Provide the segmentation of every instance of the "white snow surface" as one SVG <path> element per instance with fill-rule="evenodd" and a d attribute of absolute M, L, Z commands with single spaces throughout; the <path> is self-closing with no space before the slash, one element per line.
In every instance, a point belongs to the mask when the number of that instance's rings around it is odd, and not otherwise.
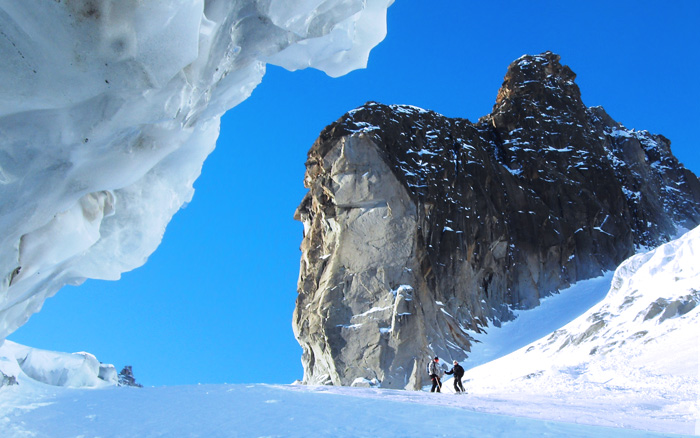
<path fill-rule="evenodd" d="M 174 213 L 193 197 L 193 183 L 201 171 L 202 163 L 215 146 L 222 114 L 248 97 L 264 75 L 267 62 L 291 69 L 315 67 L 335 77 L 365 66 L 369 52 L 386 35 L 386 10 L 394 0 L 148 0 L 0 0 L 0 231 L 0 340 L 6 337 L 40 309 L 45 299 L 67 284 L 79 284 L 87 278 L 116 280 L 123 273 L 142 265 L 160 243 L 164 230 Z"/>
<path fill-rule="evenodd" d="M 578 284 L 546 300 L 536 309 L 518 312 L 516 319 L 481 335 L 471 357 L 464 364 L 468 369 L 464 381 L 468 394 L 453 395 L 450 380 L 443 382 L 442 394 L 381 389 L 376 382 L 356 382 L 358 387 L 321 387 L 294 385 L 210 385 L 133 389 L 110 386 L 90 389 L 48 385 L 54 370 L 76 361 L 61 353 L 40 352 L 32 366 L 44 380 L 31 376 L 20 364 L 29 349 L 7 341 L 0 349 L 0 371 L 18 376 L 19 385 L 0 387 L 0 437 L 153 437 L 157 436 L 258 437 L 268 436 L 291 437 L 314 436 L 332 437 L 503 436 L 534 437 L 668 437 L 674 435 L 700 435 L 699 387 L 700 287 L 700 226 L 680 238 L 650 252 L 631 257 L 612 274 Z M 94 379 L 94 369 L 76 367 L 74 382 Z"/>
<path fill-rule="evenodd" d="M 62 389 L 54 391 L 38 390 L 30 397 L 17 386 L 0 393 L 0 435 L 9 438 L 32 437 L 41 438 L 110 437 L 208 437 L 305 437 L 516 437 L 670 437 L 664 433 L 535 419 L 517 415 L 518 403 L 474 395 L 435 394 L 420 392 L 367 388 L 259 385 L 211 385 L 147 388 L 114 388 L 103 390 Z M 555 403 L 540 408 L 557 408 Z"/>
<path fill-rule="evenodd" d="M 474 362 L 481 365 L 467 371 L 464 379 L 470 392 L 513 402 L 523 400 L 523 414 L 554 419 L 574 416 L 581 422 L 700 434 L 700 240 L 700 226 L 681 237 L 654 250 L 628 259 L 616 270 L 605 298 L 565 325 L 527 345 L 523 342 L 523 333 L 531 330 L 538 335 L 557 325 L 564 314 L 573 316 L 577 309 L 586 308 L 575 303 L 580 288 L 594 287 L 596 280 L 590 280 L 544 302 L 542 307 L 521 314 L 517 319 L 481 338 L 482 344 L 474 349 Z M 554 412 L 546 412 L 548 403 L 554 398 L 562 405 Z M 613 414 L 608 419 L 602 410 Z M 500 355 L 516 348 L 512 354 Z M 594 292 L 586 294 L 594 299 Z"/>

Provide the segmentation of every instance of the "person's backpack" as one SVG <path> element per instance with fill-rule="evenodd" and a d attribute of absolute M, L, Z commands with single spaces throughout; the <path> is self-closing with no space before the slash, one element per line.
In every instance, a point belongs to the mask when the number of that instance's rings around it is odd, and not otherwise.
<path fill-rule="evenodd" d="M 428 375 L 431 375 L 431 365 L 433 361 L 434 360 L 430 360 L 427 364 L 427 366 L 426 370 Z"/>

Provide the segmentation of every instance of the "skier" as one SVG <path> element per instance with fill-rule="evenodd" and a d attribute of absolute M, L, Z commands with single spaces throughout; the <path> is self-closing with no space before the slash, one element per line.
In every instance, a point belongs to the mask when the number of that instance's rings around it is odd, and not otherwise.
<path fill-rule="evenodd" d="M 465 392 L 463 385 L 461 380 L 464 375 L 464 368 L 459 365 L 458 361 L 454 360 L 453 363 L 454 365 L 452 369 L 445 373 L 449 375 L 454 374 L 454 388 L 456 393 Z"/>
<path fill-rule="evenodd" d="M 440 371 L 438 367 L 439 358 L 436 356 L 433 361 L 430 362 L 428 366 L 428 373 L 431 379 L 432 385 L 431 392 L 436 392 L 434 391 L 440 392 L 441 385 L 439 373 Z"/>

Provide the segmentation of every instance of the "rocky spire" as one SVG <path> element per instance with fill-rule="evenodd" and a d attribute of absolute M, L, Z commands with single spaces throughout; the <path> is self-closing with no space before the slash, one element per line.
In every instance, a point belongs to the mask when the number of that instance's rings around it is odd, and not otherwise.
<path fill-rule="evenodd" d="M 641 246 L 654 246 L 671 238 L 680 226 L 691 228 L 700 222 L 700 181 L 671 155 L 670 142 L 662 136 L 623 128 L 600 108 L 587 108 L 582 102 L 573 71 L 559 63 L 559 56 L 549 52 L 520 58 L 510 65 L 492 113 L 475 123 L 408 106 L 388 106 L 372 102 L 350 112 L 324 130 L 309 152 L 305 182 L 309 192 L 295 214 L 305 228 L 294 327 L 303 350 L 304 382 L 342 384 L 377 379 L 383 387 L 417 388 L 425 383 L 424 360 L 435 355 L 460 361 L 468 357 L 473 333 L 512 317 L 511 309 L 537 307 L 541 298 L 575 282 L 614 268 Z"/>
<path fill-rule="evenodd" d="M 509 66 L 491 114 L 487 117 L 497 129 L 511 131 L 517 128 L 526 129 L 538 129 L 537 123 L 543 123 L 542 116 L 547 116 L 559 123 L 580 122 L 585 119 L 586 108 L 581 99 L 580 91 L 575 82 L 576 74 L 568 67 L 560 64 L 560 56 L 549 52 L 538 55 L 524 55 Z"/>
<path fill-rule="evenodd" d="M 133 374 L 132 366 L 126 364 L 118 376 L 118 385 L 120 386 L 143 387 L 141 384 L 137 383 Z"/>

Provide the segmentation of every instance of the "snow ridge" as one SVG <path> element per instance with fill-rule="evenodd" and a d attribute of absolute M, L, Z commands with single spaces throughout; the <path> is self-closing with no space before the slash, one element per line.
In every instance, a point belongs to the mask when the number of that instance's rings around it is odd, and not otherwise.
<path fill-rule="evenodd" d="M 700 322 L 700 266 L 697 262 L 700 251 L 700 226 L 679 238 L 647 253 L 634 256 L 621 264 L 614 274 L 609 291 L 602 301 L 568 324 L 506 356 L 468 371 L 466 377 L 472 390 L 479 393 L 499 394 L 505 391 L 511 394 L 530 395 L 535 399 L 553 397 L 569 400 L 597 400 L 603 405 L 620 403 L 623 410 L 640 410 L 652 422 L 673 424 L 676 432 L 693 433 L 700 395 L 699 362 Z M 518 326 L 518 319 L 511 323 L 519 330 L 528 330 L 528 326 Z M 488 346 L 489 334 L 480 338 Z"/>

